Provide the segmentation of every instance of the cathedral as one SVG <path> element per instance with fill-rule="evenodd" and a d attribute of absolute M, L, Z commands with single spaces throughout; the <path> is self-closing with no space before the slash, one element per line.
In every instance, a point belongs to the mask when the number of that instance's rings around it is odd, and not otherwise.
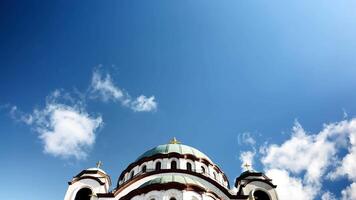
<path fill-rule="evenodd" d="M 256 172 L 248 169 L 236 178 L 234 186 L 231 186 L 227 177 L 217 164 L 214 163 L 207 155 L 192 147 L 180 143 L 174 138 L 167 144 L 157 146 L 147 151 L 140 156 L 125 169 L 118 178 L 116 186 L 113 190 L 110 189 L 112 184 L 110 176 L 105 171 L 100 168 L 101 162 L 97 162 L 97 167 L 83 170 L 70 181 L 64 200 L 184 200 L 268 200 L 278 200 L 278 196 L 274 185 L 269 177 L 260 172 Z"/>

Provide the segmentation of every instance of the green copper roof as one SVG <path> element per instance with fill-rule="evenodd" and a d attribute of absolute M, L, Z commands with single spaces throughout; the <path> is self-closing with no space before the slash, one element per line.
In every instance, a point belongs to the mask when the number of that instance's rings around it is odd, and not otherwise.
<path fill-rule="evenodd" d="M 139 157 L 138 158 L 137 160 L 140 160 L 141 158 L 148 157 L 158 154 L 166 154 L 176 152 L 174 153 L 185 154 L 191 154 L 199 158 L 204 158 L 212 162 L 209 157 L 205 155 L 205 154 L 194 148 L 186 145 L 180 144 L 163 144 L 165 145 L 160 145 L 151 149 L 147 151 Z"/>
<path fill-rule="evenodd" d="M 202 187 L 204 187 L 205 186 L 201 183 L 200 183 L 198 179 L 193 177 L 189 177 L 181 175 L 163 175 L 163 176 L 156 178 L 146 182 L 140 186 L 140 188 L 153 184 L 163 184 L 173 182 L 175 182 L 187 185 L 188 184 L 193 184 Z"/>

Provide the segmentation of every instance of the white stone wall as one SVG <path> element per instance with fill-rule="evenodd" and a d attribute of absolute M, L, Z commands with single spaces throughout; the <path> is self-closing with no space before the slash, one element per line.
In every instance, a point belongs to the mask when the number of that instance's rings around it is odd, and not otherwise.
<path fill-rule="evenodd" d="M 74 183 L 69 186 L 64 198 L 64 200 L 74 200 L 77 193 L 80 189 L 87 188 L 91 189 L 94 194 L 99 193 L 106 193 L 108 192 L 105 186 L 101 185 L 96 181 L 92 179 L 83 179 Z"/>
<path fill-rule="evenodd" d="M 177 200 L 217 200 L 212 194 L 206 193 L 200 194 L 196 192 L 192 191 L 188 191 L 182 190 L 184 191 L 174 189 L 170 189 L 168 190 L 164 190 L 158 191 L 154 190 L 147 193 L 136 196 L 135 196 L 130 200 L 171 200 L 169 199 L 174 198 Z M 105 200 L 109 200 L 106 197 Z M 116 199 L 118 198 L 113 198 Z"/>

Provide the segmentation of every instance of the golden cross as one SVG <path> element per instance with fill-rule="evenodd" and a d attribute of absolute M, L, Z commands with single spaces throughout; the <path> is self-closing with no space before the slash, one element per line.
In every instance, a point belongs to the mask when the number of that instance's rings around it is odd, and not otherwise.
<path fill-rule="evenodd" d="M 175 138 L 177 137 L 173 137 L 172 141 L 171 139 L 169 143 L 172 144 L 180 144 L 182 143 Z"/>
<path fill-rule="evenodd" d="M 99 168 L 103 165 L 102 161 L 98 161 L 96 164 L 96 167 Z"/>
<path fill-rule="evenodd" d="M 247 172 L 251 166 L 250 164 L 246 163 L 243 165 L 246 170 Z"/>

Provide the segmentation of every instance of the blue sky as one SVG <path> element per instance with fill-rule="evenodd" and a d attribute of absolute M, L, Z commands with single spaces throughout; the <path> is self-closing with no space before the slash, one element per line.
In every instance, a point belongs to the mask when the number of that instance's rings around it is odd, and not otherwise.
<path fill-rule="evenodd" d="M 1 1 L 0 7 L 0 131 L 2 138 L 0 142 L 0 156 L 4 180 L 0 184 L 5 199 L 60 199 L 64 197 L 68 180 L 83 169 L 94 166 L 96 161 L 103 160 L 105 169 L 115 182 L 122 170 L 143 152 L 159 144 L 167 143 L 174 135 L 185 144 L 196 147 L 211 157 L 227 174 L 231 185 L 241 172 L 241 160 L 252 162 L 255 170 L 269 172 L 274 180 L 286 183 L 286 190 L 300 191 L 307 195 L 305 199 L 350 199 L 356 198 L 352 192 L 356 187 L 356 168 L 346 168 L 356 162 L 355 132 L 356 92 L 356 20 L 356 1 L 307 0 L 291 1 L 253 1 L 242 0 L 222 1 L 134 1 L 34 1 Z M 72 138 L 76 142 L 69 153 L 61 149 L 56 142 L 49 144 L 52 140 L 51 133 L 63 133 L 61 127 L 46 126 L 54 120 L 62 120 L 61 116 L 70 116 L 68 121 L 62 121 L 64 126 L 72 119 L 82 119 L 79 129 L 85 135 Z M 310 158 L 324 159 L 321 166 L 297 164 L 301 153 L 310 153 Z M 287 163 L 277 159 L 284 156 L 291 158 Z M 304 162 L 309 164 L 312 160 L 307 156 Z M 74 123 L 74 128 L 68 131 L 78 130 Z"/>

